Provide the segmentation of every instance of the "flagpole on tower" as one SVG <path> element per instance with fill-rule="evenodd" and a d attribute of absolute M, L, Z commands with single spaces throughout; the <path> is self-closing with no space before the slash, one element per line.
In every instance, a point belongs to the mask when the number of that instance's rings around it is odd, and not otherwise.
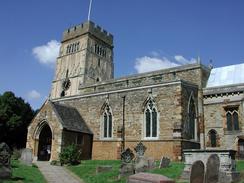
<path fill-rule="evenodd" d="M 90 16 L 92 4 L 92 0 L 90 0 L 89 8 L 88 15 L 88 21 L 90 21 Z"/>

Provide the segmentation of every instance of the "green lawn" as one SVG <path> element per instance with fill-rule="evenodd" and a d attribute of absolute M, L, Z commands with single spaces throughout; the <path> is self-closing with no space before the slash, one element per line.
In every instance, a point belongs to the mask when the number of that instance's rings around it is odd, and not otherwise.
<path fill-rule="evenodd" d="M 238 183 L 244 183 L 244 160 L 240 160 L 238 161 L 237 162 L 237 171 L 240 171 L 240 175 L 241 181 Z"/>
<path fill-rule="evenodd" d="M 85 161 L 82 161 L 80 165 L 74 166 L 69 166 L 68 169 L 75 173 L 77 175 L 87 183 L 105 183 L 109 182 L 113 183 L 117 183 L 121 182 L 122 183 L 126 182 L 126 179 L 118 180 L 118 178 L 120 162 L 119 160 L 105 160 L 107 161 L 101 160 L 89 160 Z M 170 167 L 161 169 L 157 168 L 149 171 L 149 172 L 163 175 L 173 179 L 177 182 L 179 181 L 178 179 L 180 176 L 182 172 L 184 167 L 184 163 L 182 162 L 171 162 L 171 163 Z M 113 169 L 111 172 L 102 173 L 96 174 L 96 167 L 100 165 L 112 165 Z M 237 161 L 237 170 L 241 172 L 241 180 L 244 180 L 244 161 Z M 243 181 L 238 182 L 240 183 L 244 183 Z M 157 162 L 157 166 L 158 164 L 160 162 Z"/>
<path fill-rule="evenodd" d="M 124 180 L 118 180 L 118 178 L 120 162 L 119 160 L 87 160 L 85 161 L 81 161 L 81 164 L 76 166 L 68 166 L 68 169 L 75 173 L 77 175 L 83 180 L 87 183 L 99 183 L 120 182 L 125 182 L 125 178 Z M 103 173 L 96 174 L 96 167 L 100 165 L 112 165 L 113 168 L 112 171 Z"/>
<path fill-rule="evenodd" d="M 11 162 L 12 170 L 12 176 L 10 180 L 0 181 L 1 183 L 3 182 L 4 183 L 46 183 L 46 181 L 42 174 L 40 172 L 38 168 L 34 166 L 27 166 L 23 164 L 16 160 L 12 160 Z"/>
<path fill-rule="evenodd" d="M 122 179 L 123 180 L 118 180 L 120 161 L 118 160 L 105 160 L 107 161 L 101 160 L 88 160 L 86 161 L 82 161 L 80 165 L 74 166 L 68 166 L 68 169 L 75 173 L 77 175 L 87 183 L 105 183 L 109 182 L 113 183 L 117 183 L 122 182 L 120 183 L 126 182 L 126 178 Z M 184 164 L 180 162 L 172 162 L 170 167 L 168 168 L 160 169 L 156 168 L 156 169 L 150 171 L 151 173 L 155 173 L 164 175 L 173 179 L 177 179 L 181 174 L 182 171 L 184 167 Z M 109 172 L 101 173 L 96 174 L 96 167 L 100 165 L 112 165 L 113 169 L 113 170 Z"/>

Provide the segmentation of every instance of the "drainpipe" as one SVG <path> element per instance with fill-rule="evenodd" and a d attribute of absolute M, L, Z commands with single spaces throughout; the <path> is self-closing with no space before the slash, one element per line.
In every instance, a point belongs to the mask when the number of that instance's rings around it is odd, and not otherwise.
<path fill-rule="evenodd" d="M 122 151 L 126 150 L 125 149 L 125 96 L 126 95 L 122 96 L 123 100 L 122 109 L 123 110 L 122 113 Z"/>

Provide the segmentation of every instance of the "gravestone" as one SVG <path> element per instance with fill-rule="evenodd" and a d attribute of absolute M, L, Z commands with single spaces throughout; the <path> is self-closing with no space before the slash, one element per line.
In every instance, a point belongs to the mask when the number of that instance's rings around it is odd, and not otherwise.
<path fill-rule="evenodd" d="M 127 163 L 131 163 L 131 162 L 134 158 L 135 157 L 134 154 L 130 148 L 128 148 L 121 153 L 121 158 L 122 162 Z"/>
<path fill-rule="evenodd" d="M 147 173 L 139 173 L 137 174 L 136 174 L 129 176 L 127 183 L 175 183 L 175 181 L 165 176 L 157 174 Z"/>
<path fill-rule="evenodd" d="M 25 164 L 28 165 L 32 165 L 33 158 L 32 151 L 31 149 L 25 148 L 27 149 L 23 149 L 22 151 L 20 160 Z"/>
<path fill-rule="evenodd" d="M 139 142 L 134 149 L 136 153 L 135 164 L 135 173 L 144 172 L 148 170 L 149 168 L 149 159 L 146 157 L 144 157 L 145 152 L 147 148 L 146 149 L 146 145 L 145 147 L 142 142 Z"/>
<path fill-rule="evenodd" d="M 217 154 L 213 154 L 210 156 L 209 157 L 207 161 L 206 168 L 205 182 L 210 183 L 217 183 L 219 178 L 219 172 L 220 162 L 219 158 Z"/>
<path fill-rule="evenodd" d="M 165 168 L 169 167 L 170 163 L 170 159 L 167 157 L 163 157 L 162 159 L 161 157 L 159 168 Z"/>
<path fill-rule="evenodd" d="M 150 169 L 154 169 L 156 167 L 156 163 L 153 157 L 149 157 L 147 158 L 148 162 L 148 168 Z"/>
<path fill-rule="evenodd" d="M 0 144 L 0 180 L 3 179 L 5 179 L 10 178 L 12 173 L 11 170 L 10 160 L 11 156 L 11 151 L 9 147 L 6 143 L 5 144 L 4 142 Z"/>
<path fill-rule="evenodd" d="M 144 154 L 147 148 L 146 149 L 146 145 L 145 147 L 142 142 L 139 142 L 135 148 L 134 149 L 136 153 L 137 156 L 144 156 Z"/>
<path fill-rule="evenodd" d="M 112 166 L 110 165 L 103 165 L 101 166 L 97 166 L 96 169 L 96 174 L 103 172 L 107 172 L 112 171 Z"/>
<path fill-rule="evenodd" d="M 134 172 L 134 165 L 132 161 L 134 158 L 135 157 L 131 149 L 129 148 L 128 148 L 121 153 L 121 158 L 122 162 L 119 170 L 119 179 L 124 176 L 128 176 L 129 175 L 134 174 L 135 170 Z"/>
<path fill-rule="evenodd" d="M 204 164 L 203 162 L 199 160 L 200 161 L 195 161 L 192 166 L 191 169 L 190 179 L 190 183 L 204 183 Z"/>

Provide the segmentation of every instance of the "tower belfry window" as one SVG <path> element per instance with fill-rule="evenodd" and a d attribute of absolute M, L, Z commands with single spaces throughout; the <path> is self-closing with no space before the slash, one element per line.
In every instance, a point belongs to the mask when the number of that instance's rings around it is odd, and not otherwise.
<path fill-rule="evenodd" d="M 106 48 L 103 46 L 96 44 L 94 46 L 94 52 L 98 55 L 104 57 L 106 57 Z"/>
<path fill-rule="evenodd" d="M 81 42 L 77 42 L 75 43 L 69 44 L 66 49 L 66 54 L 74 53 L 75 52 L 79 51 L 80 43 Z"/>

